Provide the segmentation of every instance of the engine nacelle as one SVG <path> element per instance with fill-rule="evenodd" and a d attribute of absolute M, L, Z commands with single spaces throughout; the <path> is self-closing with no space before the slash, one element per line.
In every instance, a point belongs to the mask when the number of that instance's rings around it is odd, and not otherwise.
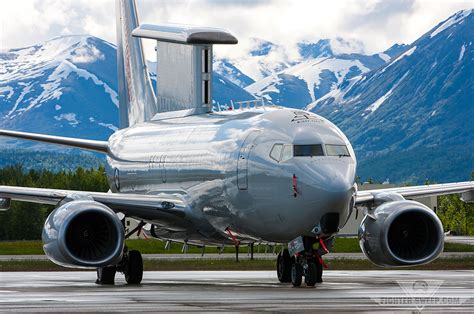
<path fill-rule="evenodd" d="M 376 208 L 370 215 L 365 216 L 359 229 L 359 234 L 360 246 L 362 250 L 371 262 L 380 266 L 400 266 L 415 265 L 427 263 L 435 259 L 443 251 L 444 241 L 444 235 L 442 223 L 433 211 L 424 205 L 415 201 L 401 200 L 384 203 Z"/>
<path fill-rule="evenodd" d="M 76 200 L 67 203 L 55 209 L 48 217 L 45 223 L 42 235 L 43 244 L 43 248 L 48 258 L 58 265 L 69 267 L 94 268 L 117 264 L 121 260 L 124 244 L 124 230 L 121 222 L 115 213 L 108 207 L 100 203 L 90 200 Z"/>

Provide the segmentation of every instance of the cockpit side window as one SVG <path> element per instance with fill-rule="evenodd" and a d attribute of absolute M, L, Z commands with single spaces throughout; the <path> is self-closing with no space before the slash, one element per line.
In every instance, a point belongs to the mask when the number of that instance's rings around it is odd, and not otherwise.
<path fill-rule="evenodd" d="M 272 149 L 270 153 L 270 157 L 276 161 L 279 162 L 281 158 L 281 154 L 283 146 L 282 144 L 275 144 Z"/>
<path fill-rule="evenodd" d="M 325 147 L 326 147 L 326 151 L 328 156 L 329 156 L 350 157 L 350 154 L 346 145 L 338 145 L 326 144 Z"/>
<path fill-rule="evenodd" d="M 293 156 L 293 145 L 283 145 L 283 148 L 281 160 L 283 162 L 290 160 Z"/>
<path fill-rule="evenodd" d="M 294 157 L 305 157 L 320 156 L 324 156 L 323 148 L 321 144 L 316 144 L 312 145 L 294 145 Z"/>

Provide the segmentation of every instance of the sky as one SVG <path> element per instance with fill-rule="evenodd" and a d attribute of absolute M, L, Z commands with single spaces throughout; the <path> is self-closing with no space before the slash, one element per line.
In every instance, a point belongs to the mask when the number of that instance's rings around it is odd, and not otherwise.
<path fill-rule="evenodd" d="M 166 22 L 220 27 L 228 29 L 239 38 L 239 47 L 216 47 L 215 52 L 221 57 L 238 57 L 252 47 L 252 38 L 261 38 L 285 46 L 291 51 L 296 51 L 296 42 L 314 42 L 322 38 L 344 38 L 356 44 L 346 49 L 364 53 L 375 53 L 385 50 L 395 43 L 411 43 L 434 26 L 459 10 L 474 8 L 474 0 L 304 0 L 137 0 L 140 22 L 154 24 Z M 0 50 L 33 45 L 58 36 L 76 34 L 92 34 L 115 44 L 115 5 L 113 0 L 17 0 L 2 2 L 0 13 Z M 154 46 L 150 41 L 147 46 L 147 58 Z"/>

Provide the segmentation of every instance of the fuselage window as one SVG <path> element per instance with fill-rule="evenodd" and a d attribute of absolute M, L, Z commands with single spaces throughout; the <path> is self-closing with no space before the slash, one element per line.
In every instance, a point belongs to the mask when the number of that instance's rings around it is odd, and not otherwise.
<path fill-rule="evenodd" d="M 324 154 L 323 149 L 321 144 L 316 144 L 314 145 L 294 145 L 294 157 L 305 157 L 320 156 L 324 156 Z"/>
<path fill-rule="evenodd" d="M 325 144 L 327 155 L 330 156 L 349 157 L 350 157 L 350 155 L 348 149 L 346 145 L 337 145 L 327 144 L 326 146 Z"/>
<path fill-rule="evenodd" d="M 282 144 L 275 144 L 272 149 L 270 153 L 270 157 L 276 161 L 279 162 L 281 157 L 281 154 L 283 146 Z"/>

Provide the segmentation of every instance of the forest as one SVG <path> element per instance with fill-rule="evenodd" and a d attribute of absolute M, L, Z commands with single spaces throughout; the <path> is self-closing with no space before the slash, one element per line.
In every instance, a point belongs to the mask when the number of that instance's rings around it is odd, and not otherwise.
<path fill-rule="evenodd" d="M 100 191 L 104 192 L 108 191 L 108 184 L 106 178 L 104 167 L 85 169 L 80 167 L 74 170 L 54 172 L 47 170 L 30 170 L 26 171 L 21 165 L 16 166 L 10 166 L 0 169 L 0 185 L 19 186 L 64 189 L 78 190 L 85 191 Z M 12 202 L 10 210 L 4 212 L 0 212 L 0 240 L 28 240 L 41 239 L 41 234 L 46 218 L 55 206 L 21 202 Z"/>

